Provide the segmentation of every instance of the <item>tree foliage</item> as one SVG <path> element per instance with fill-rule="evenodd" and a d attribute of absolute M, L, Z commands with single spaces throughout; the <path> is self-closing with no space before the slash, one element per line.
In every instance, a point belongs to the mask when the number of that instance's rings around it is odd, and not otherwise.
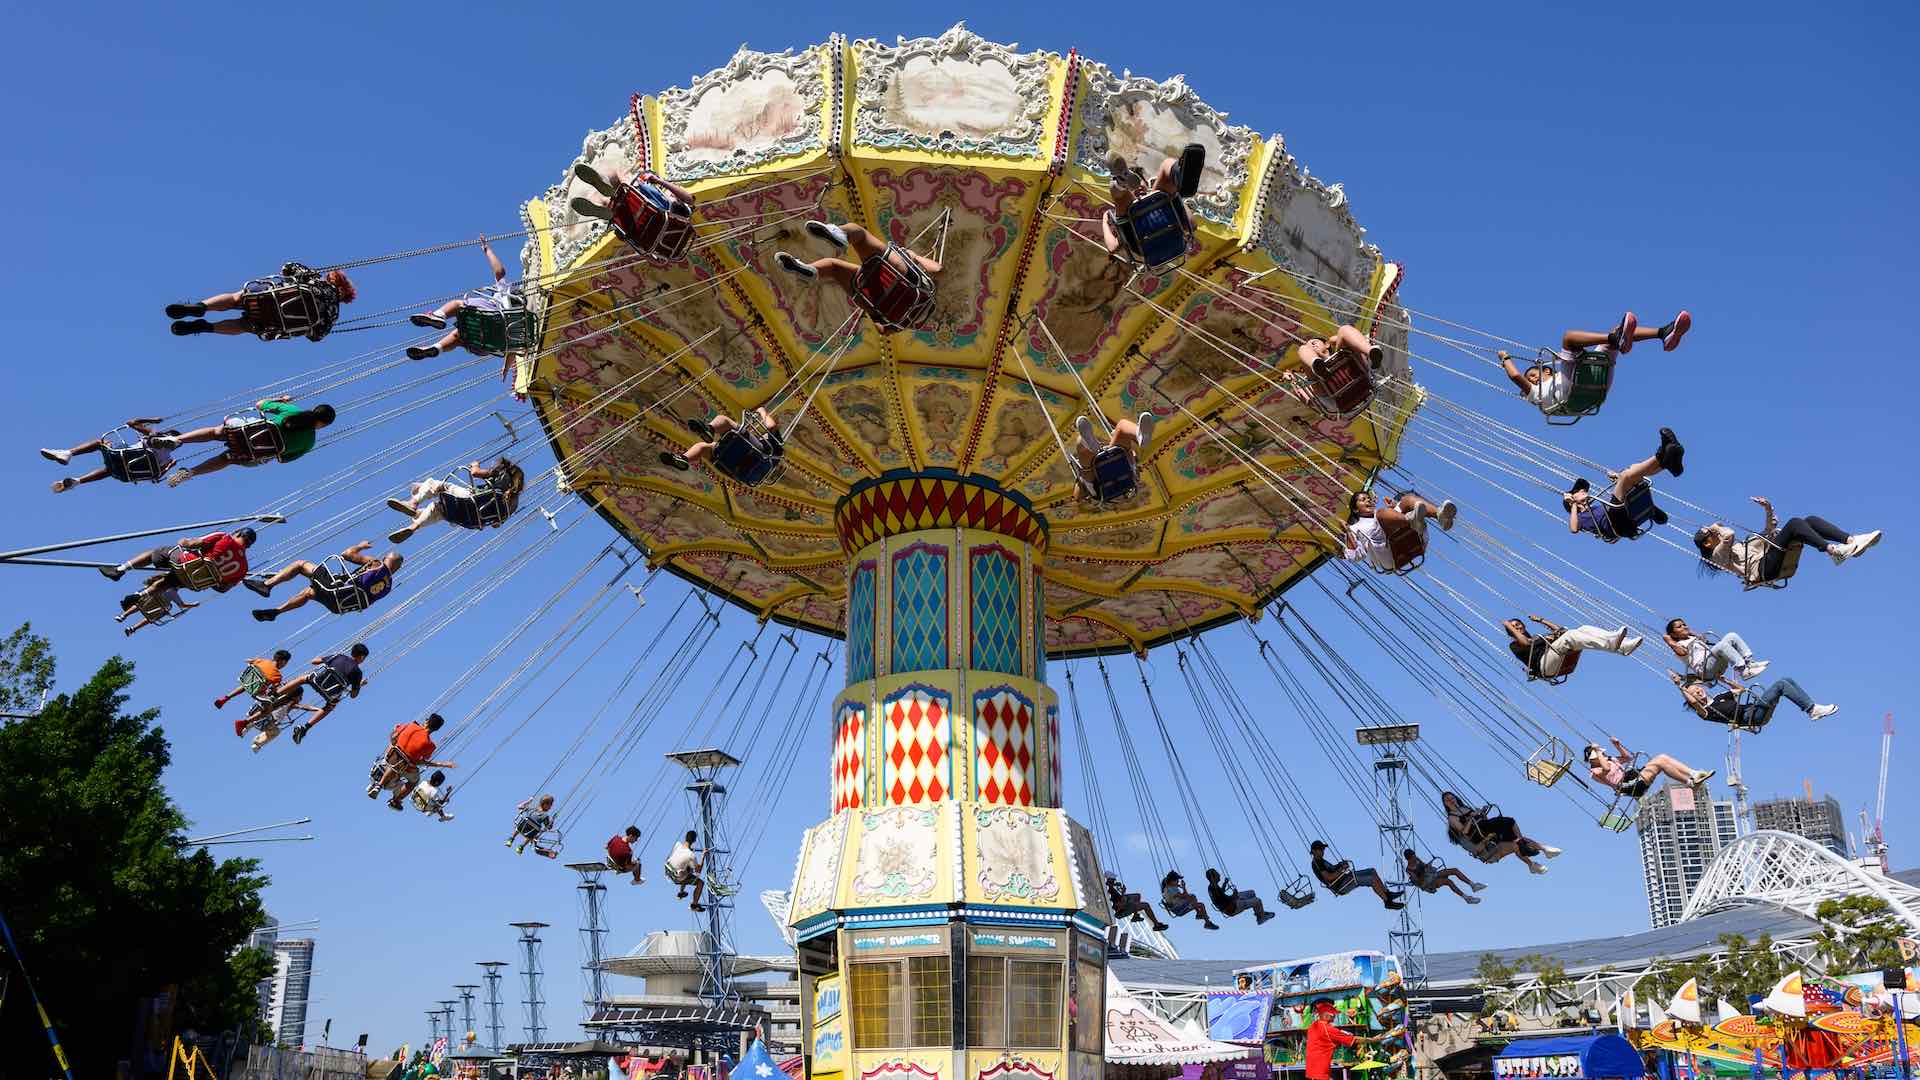
<path fill-rule="evenodd" d="M 1827 974 L 1839 975 L 1903 966 L 1897 940 L 1906 934 L 1901 923 L 1892 915 L 1890 905 L 1878 897 L 1859 895 L 1821 902 L 1814 913 L 1825 924 L 1816 937 L 1816 960 Z"/>
<path fill-rule="evenodd" d="M 126 711 L 134 667 L 115 656 L 74 692 L 51 697 L 36 716 L 0 725 L 0 909 L 10 924 L 25 964 L 79 1076 L 112 1076 L 115 1061 L 128 1057 L 142 999 L 169 993 L 175 1029 L 218 1031 L 250 1024 L 256 1005 L 253 984 L 271 965 L 263 953 L 240 949 L 264 918 L 258 891 L 267 883 L 252 859 L 219 860 L 185 844 L 185 818 L 160 784 L 171 754 L 155 710 Z M 0 643 L 0 700 L 35 708 L 54 671 L 51 648 L 24 626 Z M 0 1015 L 0 1045 L 16 1049 L 46 1045 L 23 993 L 11 995 Z"/>

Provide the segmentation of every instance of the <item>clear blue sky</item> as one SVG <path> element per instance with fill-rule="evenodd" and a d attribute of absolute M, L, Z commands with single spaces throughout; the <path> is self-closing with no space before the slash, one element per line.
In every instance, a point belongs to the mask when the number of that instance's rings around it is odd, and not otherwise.
<path fill-rule="evenodd" d="M 1750 493 L 1889 537 L 1867 560 L 1836 570 L 1812 556 L 1789 591 L 1743 595 L 1728 580 L 1696 581 L 1687 558 L 1652 543 L 1601 548 L 1490 492 L 1470 506 L 1583 560 L 1659 610 L 1743 634 L 1842 713 L 1815 731 L 1794 713 L 1748 744 L 1747 775 L 1756 796 L 1832 790 L 1851 814 L 1870 798 L 1881 712 L 1898 712 L 1912 646 L 1910 544 L 1919 520 L 1900 467 L 1912 457 L 1910 395 L 1903 392 L 1914 241 L 1915 15 L 1905 6 L 1610 5 L 1604 13 L 1512 6 L 1212 6 L 1192 12 L 990 4 L 968 10 L 969 26 L 989 38 L 1087 55 L 1160 78 L 1183 72 L 1208 101 L 1263 132 L 1279 131 L 1317 175 L 1342 182 L 1371 238 L 1410 269 L 1403 297 L 1414 307 L 1533 341 L 1634 308 L 1649 320 L 1689 306 L 1697 326 L 1682 352 L 1635 351 L 1603 416 L 1552 437 L 1604 462 L 1644 455 L 1653 427 L 1672 424 L 1690 444 L 1686 497 L 1740 515 Z M 586 132 L 620 117 L 630 91 L 664 89 L 723 62 L 741 41 L 775 51 L 826 37 L 937 34 L 957 9 L 788 6 L 559 11 L 526 5 L 262 7 L 235 14 L 82 3 L 18 8 L 9 15 L 14 52 L 0 79 L 11 107 L 0 183 L 13 210 L 4 268 L 14 372 L 0 482 L 16 495 L 4 547 L 219 514 L 346 463 L 340 456 L 200 480 L 176 492 L 102 484 L 54 499 L 36 446 L 72 444 L 136 412 L 169 412 L 393 340 L 276 344 L 168 337 L 159 308 L 298 258 L 319 264 L 516 227 L 515 206 L 556 179 Z M 160 705 L 175 754 L 169 787 L 205 832 L 311 814 L 316 842 L 261 846 L 276 916 L 321 921 L 310 1038 L 332 1017 L 336 1044 L 368 1030 L 377 1049 L 424 1037 L 423 1012 L 486 959 L 514 959 L 510 919 L 546 920 L 550 1028 L 568 1034 L 580 989 L 571 874 L 500 849 L 512 805 L 544 776 L 684 590 L 662 578 L 645 613 L 458 798 L 451 826 L 389 813 L 361 797 L 366 767 L 389 725 L 414 713 L 603 541 L 591 520 L 470 618 L 442 633 L 296 749 L 284 741 L 255 759 L 208 704 L 243 658 L 276 643 L 244 615 L 248 597 L 222 597 L 181 624 L 124 642 L 109 619 L 118 591 L 84 571 L 8 569 L 8 612 L 56 640 L 68 688 L 115 650 L 139 661 L 138 705 Z M 1546 879 L 1498 866 L 1484 907 L 1429 901 L 1426 922 L 1433 949 L 1512 945 L 1645 927 L 1637 849 L 1512 776 L 1451 719 L 1437 714 L 1335 613 L 1307 606 L 1452 760 L 1539 834 L 1569 849 Z M 1666 684 L 1641 667 L 1600 657 L 1557 693 L 1634 742 L 1716 764 L 1721 732 L 1680 713 Z M 1268 959 L 1384 944 L 1385 920 L 1370 900 L 1324 901 L 1256 931 L 1244 919 L 1207 938 L 1181 931 L 1188 954 Z M 746 878 L 739 937 L 749 951 L 776 941 L 752 894 L 788 882 L 796 831 L 824 808 L 826 718 L 809 705 L 800 767 L 782 791 L 744 785 L 743 803 L 777 799 L 778 823 Z M 1295 717 L 1279 708 L 1264 719 L 1350 853 L 1371 850 L 1370 824 L 1331 781 Z M 365 309 L 479 283 L 479 257 L 466 251 L 360 274 Z M 666 736 L 655 734 L 577 832 L 571 854 L 591 853 L 650 782 Z M 663 890 L 612 885 L 615 946 L 688 919 Z M 677 728 L 750 627 L 732 614 L 660 726 Z M 1910 783 L 1896 782 L 1886 811 L 1897 863 L 1914 865 L 1920 805 Z M 1431 370 L 1422 376 L 1439 393 L 1529 425 L 1522 403 Z M 1236 631 L 1217 640 L 1254 701 L 1276 697 Z M 1182 698 L 1170 655 L 1152 661 L 1176 717 Z M 1907 720 L 1894 768 L 1910 778 L 1920 726 Z M 677 812 L 648 827 L 648 863 L 680 821 Z M 1219 802 L 1222 840 L 1244 843 L 1248 826 Z M 509 1026 L 518 1037 L 520 993 L 509 983 Z M 522 721 L 546 682 L 506 717 Z"/>

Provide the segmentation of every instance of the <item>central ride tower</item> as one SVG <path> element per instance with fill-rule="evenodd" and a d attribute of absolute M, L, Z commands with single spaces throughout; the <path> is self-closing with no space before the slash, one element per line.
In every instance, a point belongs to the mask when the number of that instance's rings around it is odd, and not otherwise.
<path fill-rule="evenodd" d="M 1101 1068 L 1108 910 L 1092 837 L 1062 811 L 1058 698 L 1046 684 L 1041 563 L 1048 537 L 1046 522 L 1025 500 L 979 478 L 903 471 L 855 486 L 836 508 L 836 525 L 848 556 L 847 685 L 833 702 L 828 818 L 806 832 L 790 894 L 789 921 L 796 930 L 811 1075 L 817 1080 L 1024 1075 L 1042 1080 L 1097 1076 Z"/>

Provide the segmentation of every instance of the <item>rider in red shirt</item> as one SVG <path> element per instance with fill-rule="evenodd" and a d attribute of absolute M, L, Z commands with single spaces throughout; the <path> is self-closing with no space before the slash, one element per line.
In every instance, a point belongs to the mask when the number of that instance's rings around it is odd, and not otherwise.
<path fill-rule="evenodd" d="M 633 884 L 643 884 L 642 872 L 633 855 L 633 845 L 639 842 L 641 835 L 640 830 L 634 826 L 630 826 L 625 829 L 624 834 L 618 834 L 610 838 L 606 845 L 607 861 L 610 868 L 616 872 L 631 872 Z"/>
<path fill-rule="evenodd" d="M 219 580 L 215 591 L 225 591 L 241 581 L 248 572 L 247 549 L 257 536 L 252 528 L 241 528 L 234 533 L 214 532 L 198 538 L 182 538 L 176 545 L 153 548 L 115 566 L 100 566 L 100 572 L 115 582 L 129 571 L 139 569 L 176 570 L 188 563 L 208 560 L 219 570 Z M 183 587 L 187 583 L 176 574 L 175 581 Z"/>
<path fill-rule="evenodd" d="M 1334 1022 L 1337 1011 L 1332 1001 L 1323 997 L 1314 1000 L 1311 1007 L 1315 1017 L 1306 1034 L 1304 1069 L 1306 1080 L 1329 1080 L 1332 1057 L 1336 1047 L 1353 1045 L 1357 1043 L 1372 1043 L 1379 1040 L 1370 1036 L 1356 1036 L 1341 1029 Z"/>

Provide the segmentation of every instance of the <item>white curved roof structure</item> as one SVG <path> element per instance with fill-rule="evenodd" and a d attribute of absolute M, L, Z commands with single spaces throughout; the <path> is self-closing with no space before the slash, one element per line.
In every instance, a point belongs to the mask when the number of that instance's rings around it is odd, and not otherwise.
<path fill-rule="evenodd" d="M 1745 836 L 1720 852 L 1690 897 L 1683 914 L 1682 921 L 1738 907 L 1763 904 L 1781 908 L 1811 918 L 1821 901 L 1863 894 L 1874 895 L 1891 905 L 1894 916 L 1915 933 L 1920 933 L 1920 889 L 1842 857 L 1823 846 L 1798 835 L 1776 830 L 1760 830 Z"/>

